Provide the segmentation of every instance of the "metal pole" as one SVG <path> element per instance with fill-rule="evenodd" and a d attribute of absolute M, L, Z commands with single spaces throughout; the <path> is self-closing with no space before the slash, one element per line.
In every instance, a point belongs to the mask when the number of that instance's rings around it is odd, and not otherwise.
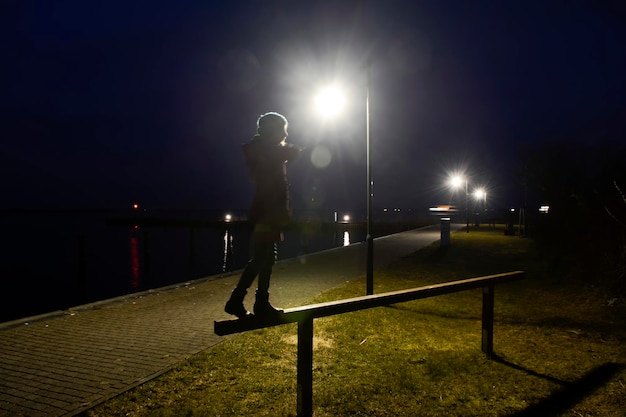
<path fill-rule="evenodd" d="M 370 62 L 368 58 L 367 67 L 367 82 L 366 105 L 366 131 L 367 153 L 367 227 L 366 244 L 367 248 L 366 275 L 366 295 L 372 295 L 374 291 L 373 288 L 373 247 L 372 224 L 372 205 L 373 187 L 371 163 L 371 155 L 370 118 L 370 84 L 371 80 L 370 69 Z"/>
<path fill-rule="evenodd" d="M 466 206 L 466 232 L 469 233 L 469 204 L 468 185 L 468 181 L 469 180 L 465 179 L 465 186 Z"/>
<path fill-rule="evenodd" d="M 313 371 L 313 318 L 311 317 L 298 322 L 298 337 L 297 376 L 297 417 L 309 417 L 313 415 L 313 408 L 312 401 L 313 391 L 312 387 Z"/>
<path fill-rule="evenodd" d="M 488 358 L 491 358 L 493 353 L 493 333 L 494 311 L 494 285 L 493 284 L 483 287 L 483 296 L 482 319 L 482 351 L 486 354 Z"/>

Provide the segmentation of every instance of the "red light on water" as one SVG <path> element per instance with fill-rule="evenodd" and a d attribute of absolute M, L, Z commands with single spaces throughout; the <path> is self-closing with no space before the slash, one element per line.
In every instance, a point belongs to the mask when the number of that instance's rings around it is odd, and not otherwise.
<path fill-rule="evenodd" d="M 139 245 L 137 237 L 131 236 L 129 241 L 130 245 L 130 251 L 131 273 L 131 284 L 134 290 L 139 289 L 140 283 L 140 274 L 139 251 Z"/>

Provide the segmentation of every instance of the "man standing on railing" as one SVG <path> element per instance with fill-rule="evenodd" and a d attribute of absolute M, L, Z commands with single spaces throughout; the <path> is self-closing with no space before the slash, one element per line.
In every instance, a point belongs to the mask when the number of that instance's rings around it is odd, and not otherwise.
<path fill-rule="evenodd" d="M 286 144 L 288 121 L 282 114 L 271 112 L 260 116 L 257 122 L 257 134 L 247 143 L 243 145 L 243 151 L 250 178 L 256 185 L 256 190 L 250 211 L 250 220 L 255 223 L 253 257 L 248 263 L 237 284 L 225 306 L 225 312 L 243 318 L 250 315 L 243 303 L 247 291 L 258 274 L 258 286 L 253 310 L 255 315 L 264 316 L 280 314 L 282 310 L 275 309 L 269 302 L 269 289 L 271 273 L 277 254 L 277 242 L 283 240 L 283 229 L 291 219 L 291 205 L 286 168 L 286 163 L 300 157 L 301 149 L 291 144 Z"/>

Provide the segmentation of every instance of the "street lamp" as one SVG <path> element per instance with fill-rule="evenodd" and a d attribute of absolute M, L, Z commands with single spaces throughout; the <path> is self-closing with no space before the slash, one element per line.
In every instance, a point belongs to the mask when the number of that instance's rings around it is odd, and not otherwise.
<path fill-rule="evenodd" d="M 371 157 L 372 153 L 370 127 L 370 84 L 371 80 L 370 71 L 370 63 L 368 59 L 367 66 L 367 78 L 365 107 L 366 119 L 366 177 L 367 185 L 366 189 L 367 197 L 367 209 L 366 220 L 367 224 L 366 241 L 366 295 L 373 295 L 373 244 L 372 221 L 372 209 L 373 183 Z M 345 105 L 345 97 L 339 88 L 335 85 L 324 89 L 320 91 L 314 100 L 317 111 L 326 117 L 333 117 L 343 109 Z"/>
<path fill-rule="evenodd" d="M 367 184 L 367 228 L 366 243 L 367 247 L 366 276 L 366 295 L 373 295 L 373 246 L 372 223 L 372 209 L 373 187 L 373 181 L 371 165 L 371 157 L 372 151 L 371 147 L 370 126 L 370 85 L 371 81 L 370 66 L 370 62 L 368 58 L 367 65 L 366 103 L 366 140 L 367 154 L 366 158 Z"/>
<path fill-rule="evenodd" d="M 340 113 L 341 113 L 345 106 L 345 96 L 342 90 L 338 86 L 334 85 L 321 89 L 314 99 L 314 102 L 316 110 L 323 118 L 334 118 Z"/>
<path fill-rule="evenodd" d="M 468 186 L 468 182 L 467 177 L 464 177 L 457 175 L 452 177 L 450 181 L 451 186 L 455 189 L 460 187 L 464 182 L 465 186 L 465 200 L 466 222 L 466 232 L 469 233 L 469 201 Z"/>
<path fill-rule="evenodd" d="M 475 200 L 480 201 L 482 200 L 482 213 L 485 214 L 486 210 L 486 204 L 487 192 L 483 189 L 485 188 L 477 188 L 473 193 Z M 478 225 L 480 221 L 480 217 L 479 216 L 476 220 L 477 225 Z"/>
<path fill-rule="evenodd" d="M 486 209 L 486 203 L 487 193 L 483 188 L 479 188 L 474 191 L 474 195 L 475 199 L 479 201 L 482 200 L 483 204 L 483 211 L 487 210 Z"/>

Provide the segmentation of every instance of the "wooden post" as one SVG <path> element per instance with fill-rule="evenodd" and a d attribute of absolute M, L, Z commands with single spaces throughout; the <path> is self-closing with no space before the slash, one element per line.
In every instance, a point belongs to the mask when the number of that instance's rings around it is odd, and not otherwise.
<path fill-rule="evenodd" d="M 488 358 L 491 358 L 493 351 L 493 333 L 494 311 L 494 285 L 493 284 L 483 287 L 483 297 L 482 320 L 482 351 L 486 354 Z"/>
<path fill-rule="evenodd" d="M 298 322 L 298 346 L 297 369 L 297 413 L 298 417 L 309 417 L 313 416 L 312 403 L 313 392 L 312 388 L 313 370 L 313 318 L 311 317 Z"/>

